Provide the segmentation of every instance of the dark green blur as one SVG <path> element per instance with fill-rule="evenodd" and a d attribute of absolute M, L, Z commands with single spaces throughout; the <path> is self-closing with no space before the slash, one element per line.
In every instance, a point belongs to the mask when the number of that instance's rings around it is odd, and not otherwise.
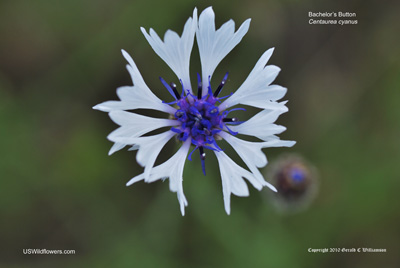
<path fill-rule="evenodd" d="M 312 0 L 256 1 L 218 1 L 158 0 L 138 1 L 74 0 L 66 1 L 34 0 L 1 0 L 0 5 L 0 244 L 0 267 L 309 267 L 400 267 L 400 204 L 399 200 L 400 176 L 400 43 L 400 1 L 320 1 Z M 276 83 L 288 87 L 289 112 L 279 118 L 278 123 L 287 127 L 281 138 L 298 142 L 293 148 L 276 148 L 264 150 L 271 162 L 284 153 L 298 153 L 318 169 L 320 186 L 319 194 L 307 210 L 293 215 L 281 214 L 264 198 L 265 192 L 252 189 L 248 198 L 232 197 L 231 215 L 227 216 L 223 207 L 222 188 L 216 159 L 210 152 L 206 159 L 207 177 L 203 176 L 198 156 L 186 163 L 184 175 L 184 190 L 189 203 L 185 217 L 181 216 L 176 194 L 169 191 L 168 181 L 149 184 L 141 182 L 125 188 L 126 181 L 143 171 L 135 159 L 135 152 L 121 151 L 109 157 L 107 153 L 112 144 L 105 138 L 116 126 L 105 113 L 90 109 L 96 104 L 116 98 L 116 87 L 132 84 L 119 49 L 124 48 L 131 54 L 149 87 L 163 100 L 171 99 L 158 79 L 161 75 L 168 81 L 178 82 L 173 73 L 152 50 L 138 27 L 153 28 L 161 35 L 169 28 L 181 33 L 184 24 L 196 5 L 200 11 L 213 4 L 218 26 L 232 17 L 238 26 L 247 18 L 252 18 L 249 32 L 235 50 L 225 58 L 214 75 L 213 83 L 218 84 L 227 70 L 231 73 L 224 94 L 234 91 L 246 77 L 262 53 L 271 46 L 276 48 L 270 63 L 282 67 Z M 341 26 L 309 25 L 308 11 L 333 11 L 356 12 L 358 24 Z M 309 253 L 308 248 L 356 248 L 360 247 L 385 248 L 388 253 Z M 23 255 L 23 248 L 75 249 L 76 255 Z M 197 47 L 193 48 L 191 70 L 193 78 L 200 69 Z M 162 153 L 159 163 L 176 151 L 176 144 L 170 143 Z"/>

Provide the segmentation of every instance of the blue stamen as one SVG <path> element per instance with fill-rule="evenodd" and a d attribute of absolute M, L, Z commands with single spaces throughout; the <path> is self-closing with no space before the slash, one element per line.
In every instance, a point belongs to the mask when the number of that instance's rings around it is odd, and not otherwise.
<path fill-rule="evenodd" d="M 172 127 L 171 130 L 176 133 L 179 140 L 184 141 L 190 138 L 192 143 L 195 147 L 193 151 L 187 156 L 191 162 L 193 152 L 199 149 L 203 174 L 205 174 L 205 156 L 204 149 L 216 151 L 223 151 L 218 145 L 215 138 L 219 132 L 226 130 L 233 135 L 239 134 L 231 130 L 226 124 L 237 124 L 242 123 L 236 118 L 227 118 L 228 113 L 235 111 L 246 111 L 242 108 L 237 108 L 226 111 L 220 112 L 218 105 L 214 105 L 222 99 L 228 97 L 233 94 L 219 98 L 218 96 L 227 81 L 228 73 L 226 73 L 221 83 L 213 95 L 211 85 L 211 76 L 208 76 L 208 91 L 206 95 L 202 96 L 203 87 L 200 74 L 197 74 L 198 86 L 197 96 L 194 96 L 189 90 L 185 90 L 181 79 L 182 89 L 182 93 L 179 97 L 177 93 L 175 84 L 168 85 L 161 77 L 161 81 L 175 99 L 173 103 L 179 107 L 174 115 L 175 119 L 181 123 L 181 126 Z"/>
<path fill-rule="evenodd" d="M 176 86 L 176 84 L 172 82 L 171 81 L 170 85 L 177 99 L 180 99 L 181 97 L 178 92 Z"/>
<path fill-rule="evenodd" d="M 232 131 L 226 124 L 224 125 L 227 130 L 228 130 L 230 134 L 234 135 L 234 136 L 238 134 L 238 132 L 236 132 Z"/>
<path fill-rule="evenodd" d="M 178 93 L 178 96 L 177 96 L 174 91 L 168 83 L 161 77 L 159 77 L 159 78 L 162 83 L 167 89 L 172 96 L 173 96 L 175 100 L 178 100 L 180 98 Z M 176 92 L 176 87 L 175 90 Z"/>
<path fill-rule="evenodd" d="M 185 97 L 184 96 L 185 91 L 183 83 L 181 79 L 179 79 L 180 83 L 181 83 L 182 89 L 181 97 Z M 186 91 L 189 92 L 189 90 Z"/>
<path fill-rule="evenodd" d="M 188 156 L 188 160 L 191 161 L 192 161 L 192 156 L 193 152 L 199 148 L 197 145 Z"/>
<path fill-rule="evenodd" d="M 218 87 L 216 91 L 215 91 L 213 96 L 216 97 L 217 97 L 224 86 L 226 82 L 229 72 L 227 72 L 224 77 L 222 81 Z"/>
<path fill-rule="evenodd" d="M 179 133 L 183 132 L 181 130 L 174 127 L 172 127 L 171 130 L 172 131 L 179 134 Z"/>
<path fill-rule="evenodd" d="M 163 101 L 161 102 L 165 104 L 172 105 L 177 104 L 178 101 L 168 102 Z"/>
<path fill-rule="evenodd" d="M 202 84 L 201 77 L 199 73 L 197 73 L 198 85 L 198 91 L 197 98 L 200 99 L 202 98 Z"/>
<path fill-rule="evenodd" d="M 217 101 L 221 103 L 220 99 L 221 100 L 229 97 L 234 94 L 233 93 L 232 91 L 231 94 L 230 92 L 227 96 L 221 97 L 219 97 Z"/>
<path fill-rule="evenodd" d="M 208 76 L 208 95 L 210 96 L 214 95 L 212 94 L 211 83 L 211 76 Z"/>
<path fill-rule="evenodd" d="M 239 125 L 245 122 L 246 121 L 237 121 L 233 122 L 225 122 L 225 125 L 227 123 L 231 125 Z"/>
<path fill-rule="evenodd" d="M 223 112 L 223 116 L 225 117 L 231 112 L 241 110 L 242 111 L 246 111 L 246 109 L 244 108 L 236 108 L 226 111 Z"/>
<path fill-rule="evenodd" d="M 221 149 L 213 148 L 214 147 L 204 145 L 203 147 L 210 150 L 215 151 L 219 152 L 217 151 L 223 151 Z"/>
<path fill-rule="evenodd" d="M 205 164 L 205 158 L 206 154 L 204 152 L 203 147 L 199 147 L 199 150 L 201 162 L 203 174 L 206 175 Z"/>

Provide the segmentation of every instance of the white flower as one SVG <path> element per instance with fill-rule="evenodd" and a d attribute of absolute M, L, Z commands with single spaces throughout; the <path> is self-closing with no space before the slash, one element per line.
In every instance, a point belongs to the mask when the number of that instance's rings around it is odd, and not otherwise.
<path fill-rule="evenodd" d="M 169 179 L 170 190 L 177 193 L 182 215 L 188 203 L 183 192 L 183 170 L 186 159 L 191 160 L 191 155 L 195 150 L 199 150 L 203 173 L 205 174 L 205 149 L 213 150 L 218 160 L 222 180 L 225 211 L 230 215 L 230 195 L 248 196 L 249 192 L 244 177 L 259 191 L 264 185 L 275 191 L 275 187 L 265 181 L 259 170 L 267 164 L 267 159 L 261 149 L 269 147 L 289 147 L 295 145 L 294 141 L 282 141 L 275 135 L 284 131 L 285 127 L 274 124 L 279 115 L 287 111 L 286 102 L 276 102 L 286 94 L 286 88 L 271 84 L 281 69 L 272 65 L 266 65 L 274 49 L 267 50 L 260 58 L 247 78 L 239 88 L 222 103 L 219 95 L 227 80 L 228 72 L 214 92 L 211 86 L 212 75 L 221 60 L 238 44 L 249 29 L 250 19 L 246 20 L 235 33 L 234 21 L 230 20 L 216 30 L 213 9 L 209 7 L 203 11 L 197 20 L 197 9 L 194 9 L 193 16 L 187 20 L 181 36 L 169 29 L 165 34 L 163 42 L 152 28 L 148 34 L 144 28 L 140 29 L 154 50 L 176 74 L 182 86 L 182 91 L 179 93 L 174 83 L 169 84 L 160 78 L 162 83 L 175 100 L 167 104 L 153 94 L 144 81 L 132 58 L 122 49 L 122 54 L 128 62 L 127 68 L 134 85 L 117 88 L 118 101 L 108 101 L 97 105 L 92 108 L 109 113 L 110 118 L 121 127 L 109 134 L 108 139 L 114 142 L 109 154 L 119 150 L 128 145 L 132 146 L 130 150 L 137 150 L 137 162 L 144 167 L 144 172 L 131 179 L 127 184 L 128 186 L 141 180 L 149 183 L 161 179 Z M 189 68 L 190 58 L 195 36 L 198 44 L 202 69 L 202 75 L 198 74 L 197 93 L 191 87 Z M 165 144 L 176 135 L 182 146 L 168 161 L 154 167 L 155 161 Z M 252 106 L 262 110 L 244 123 L 235 118 L 229 118 L 228 113 L 234 110 L 245 110 L 242 108 L 228 109 L 239 104 Z M 216 142 L 221 138 L 226 140 L 237 152 L 249 170 L 242 168 L 224 153 Z M 126 111 L 136 109 L 154 109 L 169 114 L 162 118 L 153 118 Z M 235 137 L 239 134 L 257 137 L 262 142 L 251 142 Z M 161 128 L 168 128 L 164 133 L 144 136 L 152 131 Z M 190 145 L 194 145 L 194 150 L 189 154 Z"/>

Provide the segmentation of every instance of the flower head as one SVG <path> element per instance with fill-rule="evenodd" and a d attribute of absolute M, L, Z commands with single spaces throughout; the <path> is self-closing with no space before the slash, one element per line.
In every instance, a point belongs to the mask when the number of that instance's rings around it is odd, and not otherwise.
<path fill-rule="evenodd" d="M 122 49 L 122 54 L 128 62 L 127 68 L 134 85 L 117 88 L 118 101 L 108 101 L 97 105 L 93 108 L 109 113 L 110 118 L 120 126 L 107 137 L 114 142 L 109 154 L 130 145 L 132 150 L 137 150 L 137 162 L 144 167 L 144 172 L 131 179 L 127 184 L 128 186 L 138 181 L 152 182 L 161 179 L 169 179 L 170 190 L 177 193 L 182 215 L 187 202 L 183 192 L 182 175 L 186 159 L 191 160 L 192 152 L 199 151 L 203 173 L 206 174 L 205 163 L 206 151 L 214 152 L 218 160 L 222 179 L 225 210 L 230 215 L 230 195 L 249 196 L 247 185 L 243 178 L 247 179 L 259 191 L 264 185 L 276 191 L 275 187 L 265 181 L 258 168 L 264 167 L 268 162 L 262 148 L 272 147 L 291 146 L 296 142 L 280 140 L 276 135 L 283 132 L 286 128 L 273 124 L 279 115 L 287 111 L 286 102 L 276 102 L 286 94 L 286 88 L 271 84 L 281 70 L 277 66 L 266 65 L 274 49 L 267 50 L 260 58 L 247 78 L 236 92 L 220 96 L 228 77 L 228 72 L 216 88 L 211 87 L 212 76 L 220 61 L 238 44 L 249 29 L 250 19 L 246 20 L 236 32 L 234 23 L 231 19 L 216 30 L 213 10 L 210 6 L 202 12 L 198 20 L 196 8 L 186 23 L 181 36 L 170 30 L 166 31 L 163 42 L 154 30 L 150 29 L 149 34 L 143 27 L 141 30 L 154 51 L 161 57 L 174 72 L 179 80 L 180 87 L 173 83 L 168 83 L 160 76 L 160 81 L 172 96 L 171 102 L 164 102 L 154 95 L 144 81 L 132 58 Z M 201 66 L 201 75 L 197 74 L 197 88 L 193 91 L 190 79 L 189 66 L 190 58 L 195 36 L 199 47 Z M 177 137 L 182 146 L 168 161 L 154 167 L 155 161 L 163 147 L 173 136 Z M 218 139 L 225 139 L 236 151 L 250 170 L 242 168 L 226 155 L 217 143 Z M 228 116 L 233 110 L 245 111 L 242 107 L 231 108 L 239 104 L 252 106 L 262 110 L 247 121 L 241 121 L 237 118 Z M 126 111 L 136 109 L 154 109 L 169 114 L 169 119 L 153 118 Z M 237 138 L 238 134 L 254 136 L 260 139 L 260 142 L 250 142 Z M 164 127 L 169 129 L 160 134 L 143 136 L 152 131 Z"/>
<path fill-rule="evenodd" d="M 268 176 L 278 189 L 278 193 L 268 194 L 275 207 L 279 212 L 286 213 L 297 213 L 307 208 L 315 198 L 318 192 L 319 184 L 317 168 L 304 159 L 302 156 L 295 154 L 284 154 L 270 164 L 268 172 Z"/>

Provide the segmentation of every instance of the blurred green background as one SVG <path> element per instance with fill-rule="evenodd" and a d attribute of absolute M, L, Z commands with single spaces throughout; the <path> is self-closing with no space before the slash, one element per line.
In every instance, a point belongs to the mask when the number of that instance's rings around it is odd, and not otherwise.
<path fill-rule="evenodd" d="M 400 221 L 399 206 L 400 112 L 398 106 L 400 98 L 400 1 L 334 1 L 298 0 L 270 1 L 215 1 L 159 0 L 137 1 L 76 0 L 66 1 L 35 0 L 1 0 L 0 5 L 0 143 L 2 150 L 0 162 L 0 208 L 1 218 L 0 241 L 0 267 L 400 267 Z M 232 197 L 232 213 L 228 217 L 223 209 L 222 188 L 215 156 L 207 160 L 207 177 L 202 176 L 198 160 L 186 164 L 184 175 L 184 189 L 189 203 L 185 217 L 181 216 L 175 194 L 170 192 L 167 182 L 148 184 L 141 182 L 125 188 L 126 181 L 143 171 L 136 162 L 134 152 L 121 151 L 110 157 L 106 155 L 111 145 L 106 137 L 116 126 L 106 114 L 90 109 L 97 103 L 116 98 L 115 88 L 131 84 L 120 49 L 124 48 L 131 54 L 149 87 L 162 99 L 169 98 L 158 79 L 161 74 L 167 81 L 175 79 L 173 73 L 152 50 L 138 28 L 154 28 L 161 36 L 168 28 L 181 33 L 184 23 L 196 6 L 201 10 L 213 4 L 218 26 L 232 17 L 238 25 L 247 18 L 252 18 L 250 30 L 238 47 L 221 63 L 214 76 L 217 81 L 226 71 L 230 71 L 229 90 L 235 90 L 246 77 L 262 53 L 271 46 L 276 48 L 270 63 L 283 68 L 275 83 L 288 87 L 289 112 L 279 118 L 277 122 L 288 128 L 281 138 L 298 142 L 293 148 L 278 148 L 264 150 L 271 162 L 283 153 L 295 152 L 306 158 L 318 169 L 320 180 L 319 195 L 306 211 L 292 215 L 282 215 L 262 196 L 266 193 L 251 189 L 249 198 Z M 308 25 L 308 11 L 332 11 L 357 12 L 358 25 L 344 26 Z M 388 253 L 308 253 L 308 248 L 344 248 L 386 248 Z M 75 249 L 76 255 L 24 255 L 22 250 L 27 248 Z M 199 71 L 198 54 L 196 46 L 192 55 L 191 74 Z M 170 143 L 160 159 L 165 160 L 176 147 Z"/>

